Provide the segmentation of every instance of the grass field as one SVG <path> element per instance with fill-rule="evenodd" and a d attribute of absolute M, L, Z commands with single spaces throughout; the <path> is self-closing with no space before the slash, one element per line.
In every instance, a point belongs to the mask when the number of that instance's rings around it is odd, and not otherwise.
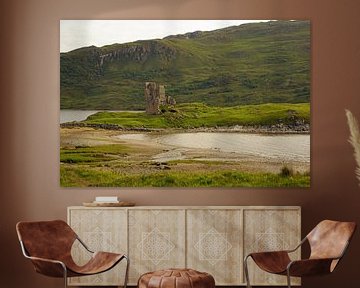
<path fill-rule="evenodd" d="M 94 124 L 114 124 L 126 128 L 137 128 L 141 127 L 148 128 L 188 128 L 211 127 L 229 127 L 237 125 L 242 125 L 246 126 L 253 125 L 268 125 L 283 124 L 294 125 L 299 121 L 306 123 L 310 123 L 310 103 L 289 104 L 287 103 L 274 103 L 255 105 L 245 105 L 230 107 L 216 107 L 210 106 L 200 103 L 178 104 L 173 112 L 166 110 L 161 115 L 149 115 L 145 113 L 117 112 L 100 112 L 94 115 L 89 116 L 85 123 Z"/>
<path fill-rule="evenodd" d="M 283 176 L 282 174 L 262 173 L 251 173 L 231 171 L 209 172 L 196 172 L 192 171 L 184 172 L 178 172 L 164 171 L 145 174 L 135 174 L 118 173 L 109 169 L 102 169 L 91 167 L 69 167 L 61 166 L 61 177 L 60 181 L 62 187 L 309 187 L 310 183 L 310 176 L 307 174 L 297 174 L 289 176 Z"/>
<path fill-rule="evenodd" d="M 66 187 L 310 187 L 310 176 L 308 172 L 303 173 L 282 171 L 283 166 L 278 166 L 277 170 L 270 173 L 261 171 L 262 164 L 255 163 L 258 172 L 254 172 L 253 169 L 247 170 L 246 163 L 229 161 L 225 159 L 221 161 L 184 159 L 165 162 L 166 169 L 162 169 L 160 164 L 150 160 L 151 156 L 159 151 L 145 151 L 140 147 L 132 147 L 122 144 L 111 144 L 87 147 L 61 147 L 60 159 L 61 163 L 60 178 L 61 186 Z"/>

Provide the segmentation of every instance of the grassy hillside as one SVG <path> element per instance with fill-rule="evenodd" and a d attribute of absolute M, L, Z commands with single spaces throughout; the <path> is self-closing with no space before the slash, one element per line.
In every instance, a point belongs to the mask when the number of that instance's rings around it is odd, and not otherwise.
<path fill-rule="evenodd" d="M 309 102 L 310 96 L 310 21 L 273 21 L 272 22 L 245 24 L 207 32 L 197 32 L 166 37 L 166 38 L 105 46 L 100 48 L 92 46 L 79 49 L 66 53 L 61 53 L 60 59 L 61 67 L 61 108 L 129 110 L 144 109 L 144 81 L 155 81 L 165 84 L 167 94 L 175 97 L 177 103 L 201 102 L 211 106 L 234 106 L 244 104 L 279 103 L 298 103 Z"/>

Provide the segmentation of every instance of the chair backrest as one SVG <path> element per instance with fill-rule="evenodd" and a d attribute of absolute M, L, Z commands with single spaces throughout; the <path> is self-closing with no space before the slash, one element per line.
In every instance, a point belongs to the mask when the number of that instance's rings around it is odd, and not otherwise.
<path fill-rule="evenodd" d="M 345 250 L 355 231 L 356 227 L 356 223 L 352 222 L 341 222 L 328 220 L 324 220 L 319 223 L 307 236 L 310 245 L 311 251 L 310 258 L 336 258 L 342 256 Z M 337 261 L 335 265 L 332 269 L 333 270 L 337 263 Z"/>
<path fill-rule="evenodd" d="M 19 240 L 23 243 L 27 253 L 31 256 L 43 258 L 60 260 L 68 257 L 72 246 L 77 236 L 67 223 L 61 220 L 56 220 L 52 221 L 28 222 L 21 222 L 17 223 L 16 228 Z"/>

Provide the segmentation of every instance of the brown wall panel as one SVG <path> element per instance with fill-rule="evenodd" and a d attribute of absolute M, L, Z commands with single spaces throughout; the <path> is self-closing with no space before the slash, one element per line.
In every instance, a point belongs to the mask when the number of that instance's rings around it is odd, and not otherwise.
<path fill-rule="evenodd" d="M 0 262 L 0 287 L 62 287 L 62 281 L 43 277 L 34 273 L 30 264 L 22 258 L 15 232 L 15 223 L 20 220 L 66 219 L 66 207 L 91 200 L 95 195 L 115 194 L 126 200 L 134 201 L 139 205 L 302 205 L 303 235 L 324 218 L 360 221 L 360 190 L 354 174 L 355 163 L 350 145 L 347 140 L 349 134 L 343 109 L 348 108 L 360 119 L 360 39 L 359 35 L 360 21 L 358 14 L 360 4 L 358 0 L 327 1 L 315 0 L 176 0 L 106 0 L 102 1 L 88 0 L 1 0 L 0 13 L 1 68 L 0 85 L 0 197 L 1 201 L 0 240 Z M 59 19 L 157 19 L 311 19 L 312 26 L 312 187 L 308 189 L 154 189 L 128 189 L 124 188 L 110 189 L 63 189 L 59 187 Z M 335 274 L 325 277 L 304 279 L 302 287 L 343 287 L 357 287 L 358 260 L 360 256 L 360 239 L 358 231 L 348 252 Z"/>

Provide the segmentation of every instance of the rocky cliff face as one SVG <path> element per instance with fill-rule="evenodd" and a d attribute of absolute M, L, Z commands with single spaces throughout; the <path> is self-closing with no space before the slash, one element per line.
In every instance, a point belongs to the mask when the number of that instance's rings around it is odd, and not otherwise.
<path fill-rule="evenodd" d="M 140 42 L 136 42 L 131 44 L 127 44 L 123 45 L 119 48 L 106 54 L 99 55 L 99 67 L 103 66 L 106 62 L 117 61 L 124 61 L 128 60 L 143 63 L 147 61 L 150 57 L 156 57 L 161 60 L 170 61 L 176 57 L 176 49 L 159 42 L 155 41 L 144 41 Z"/>
<path fill-rule="evenodd" d="M 158 62 L 168 63 L 177 57 L 177 51 L 174 47 L 161 43 L 156 40 L 151 40 L 147 41 L 140 41 L 127 44 L 115 45 L 106 49 L 100 48 L 93 46 L 78 49 L 69 53 L 61 53 L 61 75 L 73 75 L 90 81 L 98 79 L 103 75 L 106 64 L 113 62 L 119 62 L 119 65 L 126 63 L 135 63 L 142 64 L 151 59 Z M 74 83 L 64 82 L 62 78 L 62 84 L 76 84 Z"/>
<path fill-rule="evenodd" d="M 191 32 L 183 34 L 173 35 L 168 36 L 163 39 L 193 39 L 198 38 L 206 34 L 206 32 L 200 31 L 194 31 L 196 32 Z"/>

